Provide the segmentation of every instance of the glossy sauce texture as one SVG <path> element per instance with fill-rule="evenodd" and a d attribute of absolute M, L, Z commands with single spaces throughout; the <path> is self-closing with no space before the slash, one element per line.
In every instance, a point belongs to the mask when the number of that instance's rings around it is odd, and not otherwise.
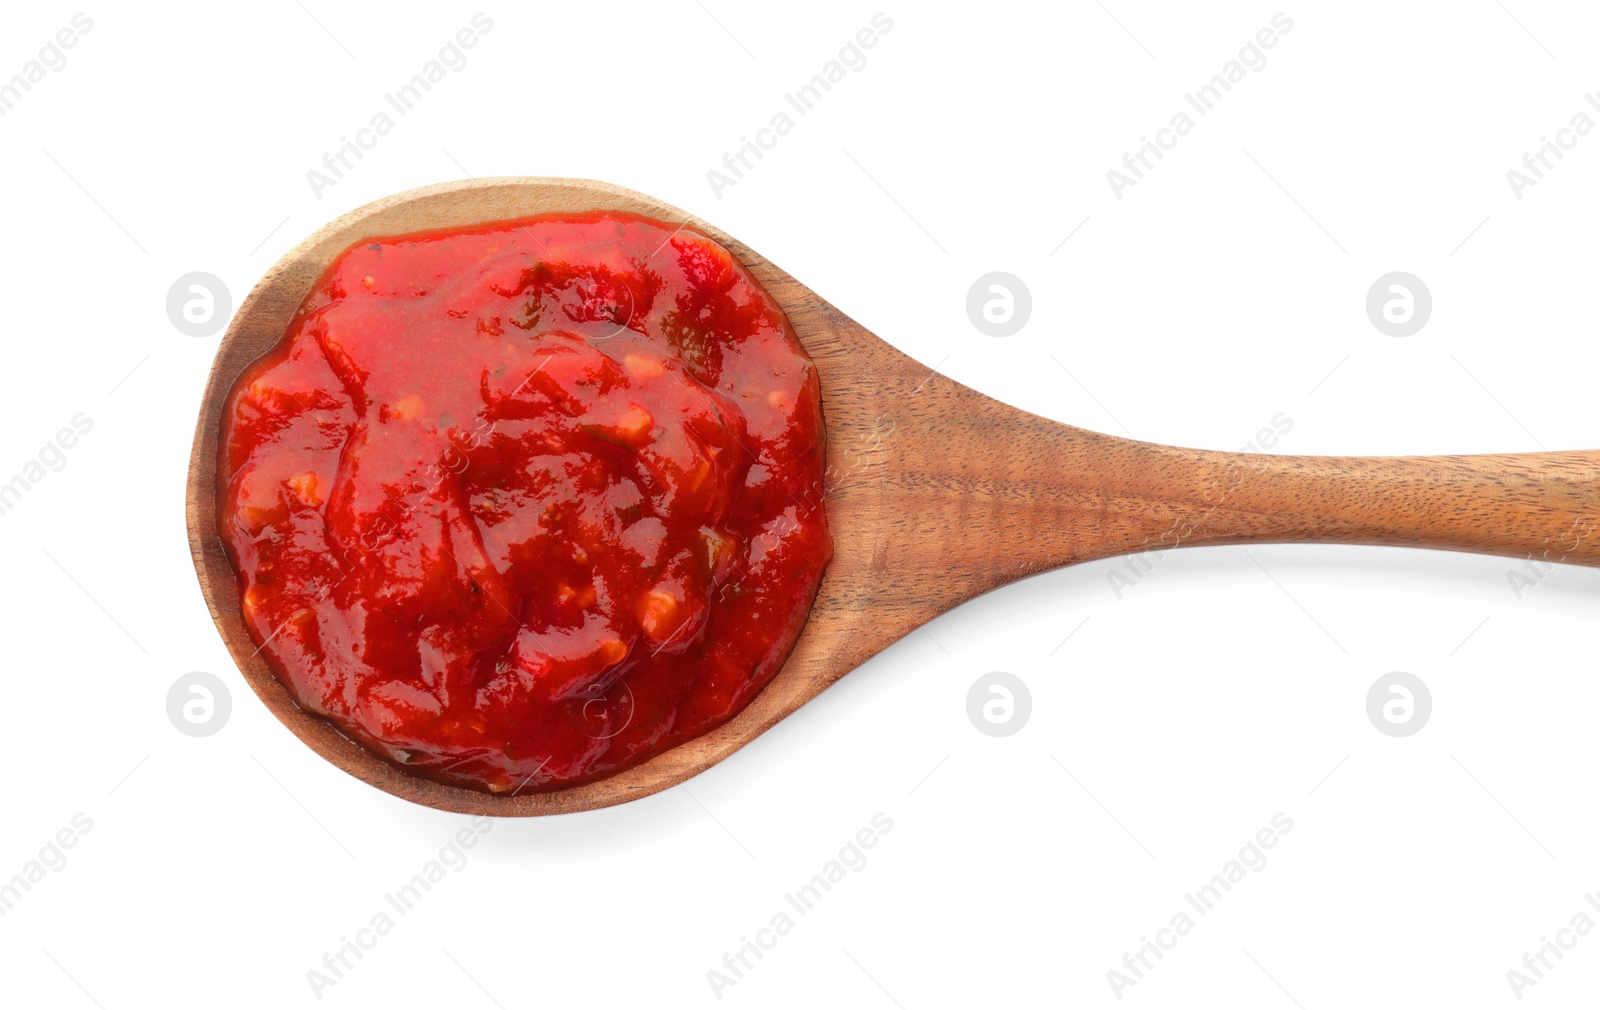
<path fill-rule="evenodd" d="M 271 666 L 299 703 L 386 758 L 434 779 L 501 793 L 558 789 L 614 773 L 719 725 L 744 707 L 777 671 L 798 636 L 832 550 L 822 505 L 823 429 L 816 372 L 778 306 L 723 247 L 691 230 L 622 214 L 509 221 L 463 231 L 372 240 L 344 252 L 312 290 L 279 345 L 237 380 L 224 413 L 219 525 L 239 577 L 244 620 Z"/>

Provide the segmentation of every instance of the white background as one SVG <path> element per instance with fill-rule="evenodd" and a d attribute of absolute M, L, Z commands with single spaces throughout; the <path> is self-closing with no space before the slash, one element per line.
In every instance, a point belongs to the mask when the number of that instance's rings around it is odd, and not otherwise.
<path fill-rule="evenodd" d="M 1273 4 L 905 4 L 875 48 L 745 179 L 716 198 L 705 176 L 880 9 L 832 0 L 761 8 L 725 0 L 483 6 L 495 25 L 454 72 L 320 200 L 305 176 L 470 20 L 477 4 L 274 2 L 86 8 L 94 27 L 0 123 L 5 334 L 0 383 L 0 480 L 8 479 L 80 410 L 95 428 L 0 524 L 5 650 L 0 880 L 18 871 L 79 811 L 94 827 L 0 922 L 0 1003 L 15 1006 L 293 1006 L 317 1004 L 306 975 L 448 841 L 465 819 L 409 805 L 335 771 L 284 730 L 245 687 L 204 610 L 185 543 L 183 487 L 195 412 L 217 340 L 180 335 L 163 308 L 172 281 L 194 269 L 223 277 L 237 303 L 277 257 L 326 220 L 384 194 L 469 174 L 597 177 L 656 195 L 737 235 L 908 354 L 988 394 L 1070 424 L 1177 444 L 1238 449 L 1280 411 L 1295 422 L 1277 448 L 1297 453 L 1493 452 L 1596 447 L 1593 233 L 1600 136 L 1588 136 L 1518 201 L 1505 172 L 1588 105 L 1600 22 L 1592 6 L 1531 0 L 1285 7 L 1294 29 L 1142 182 L 1115 198 L 1105 176 L 1281 9 Z M 971 603 L 893 647 L 736 756 L 680 788 L 608 811 L 494 824 L 465 867 L 437 887 L 320 1001 L 327 1006 L 717 1006 L 708 974 L 879 811 L 894 821 L 863 869 L 840 884 L 719 1001 L 749 1007 L 1117 1006 L 1107 975 L 1280 810 L 1295 824 L 1254 872 L 1120 1000 L 1145 1007 L 1512 1006 L 1507 971 L 1571 920 L 1600 882 L 1594 621 L 1600 574 L 1566 565 L 1514 593 L 1509 560 L 1395 549 L 1263 546 L 1176 551 L 1118 599 L 1105 561 L 1048 574 Z M 167 688 L 189 670 L 213 671 L 233 689 L 232 721 L 206 740 L 181 736 L 165 715 Z M 1034 316 L 1016 337 L 981 336 L 963 310 L 972 280 L 994 269 L 1014 272 L 1032 289 Z M 1433 690 L 1432 720 L 1406 740 L 1380 735 L 1364 714 L 1368 686 L 1395 669 L 1418 674 Z M 964 713 L 972 681 L 995 669 L 1016 673 L 1032 689 L 1032 720 L 1007 740 L 980 735 Z M 1432 289 L 1434 315 L 1416 336 L 1389 338 L 1366 319 L 1366 289 L 1390 270 L 1414 272 Z M 17 72 L 79 8 L 50 2 L 8 7 L 0 31 L 0 79 Z M 1523 998 L 1527 1006 L 1568 1007 L 1600 986 L 1600 936 L 1588 935 Z"/>

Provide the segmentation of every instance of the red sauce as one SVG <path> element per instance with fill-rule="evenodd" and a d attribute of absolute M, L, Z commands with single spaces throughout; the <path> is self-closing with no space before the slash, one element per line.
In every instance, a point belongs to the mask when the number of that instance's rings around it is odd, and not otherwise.
<path fill-rule="evenodd" d="M 776 673 L 801 630 L 831 551 L 822 505 L 823 431 L 817 374 L 779 307 L 725 248 L 694 232 L 627 215 L 538 218 L 365 242 L 346 251 L 315 285 L 277 346 L 239 377 L 224 414 L 220 529 L 239 575 L 245 624 L 294 699 L 380 755 L 428 778 L 496 792 L 545 791 L 607 776 L 718 726 L 743 708 Z"/>

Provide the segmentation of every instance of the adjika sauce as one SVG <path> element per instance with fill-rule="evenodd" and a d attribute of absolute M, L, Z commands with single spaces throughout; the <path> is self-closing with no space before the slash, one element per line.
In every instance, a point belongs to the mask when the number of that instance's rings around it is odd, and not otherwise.
<path fill-rule="evenodd" d="M 629 215 L 529 219 L 363 242 L 341 255 L 308 295 L 280 343 L 236 381 L 224 415 L 220 528 L 239 577 L 244 620 L 269 664 L 297 701 L 387 759 L 439 781 L 505 793 L 553 790 L 610 775 L 727 721 L 775 675 L 801 630 L 832 549 L 822 508 L 823 428 L 816 371 L 778 306 L 726 249 L 693 231 Z"/>

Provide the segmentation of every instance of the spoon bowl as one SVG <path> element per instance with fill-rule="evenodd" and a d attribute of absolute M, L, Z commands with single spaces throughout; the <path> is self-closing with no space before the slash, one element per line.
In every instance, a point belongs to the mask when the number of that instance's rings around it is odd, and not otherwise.
<path fill-rule="evenodd" d="M 222 637 L 248 683 L 277 718 L 317 753 L 355 777 L 412 802 L 454 812 L 510 816 L 568 813 L 626 802 L 673 786 L 726 758 L 851 670 L 911 631 L 974 596 L 1038 572 L 1087 559 L 1194 544 L 1312 541 L 1427 547 L 1600 565 L 1600 452 L 1373 458 L 1278 456 L 1183 449 L 1100 434 L 1041 418 L 962 386 L 890 346 L 734 237 L 659 200 L 603 182 L 555 178 L 490 178 L 434 185 L 380 199 L 330 222 L 282 257 L 245 298 L 221 342 L 203 396 L 188 475 L 187 512 L 190 546 L 203 594 Z M 817 368 L 822 390 L 828 470 L 823 496 L 835 549 L 802 634 L 781 671 L 749 705 L 721 726 L 609 778 L 553 792 L 496 795 L 421 778 L 384 761 L 343 735 L 332 723 L 300 708 L 272 672 L 245 627 L 236 577 L 218 528 L 218 461 L 223 412 L 231 384 L 250 363 L 277 343 L 313 284 L 340 253 L 362 240 L 542 215 L 622 211 L 692 228 L 727 247 L 781 306 Z"/>

